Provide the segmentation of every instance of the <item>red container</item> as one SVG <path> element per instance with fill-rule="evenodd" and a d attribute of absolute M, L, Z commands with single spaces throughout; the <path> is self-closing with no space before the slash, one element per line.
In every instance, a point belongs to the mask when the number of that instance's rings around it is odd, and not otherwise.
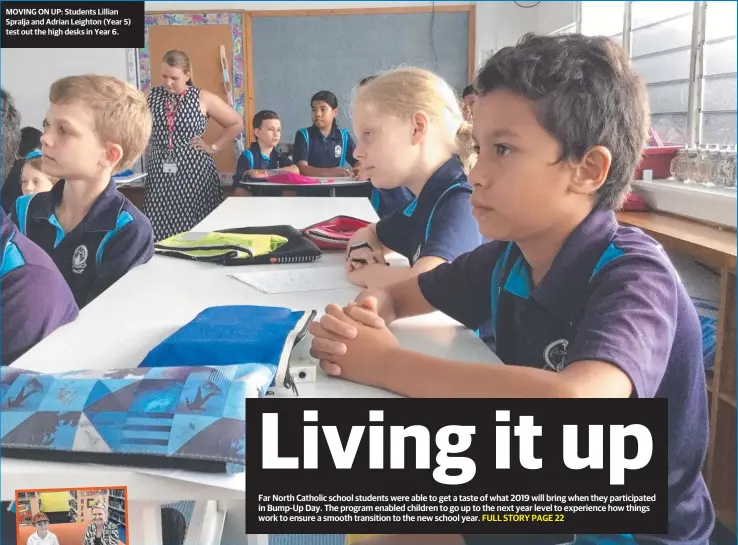
<path fill-rule="evenodd" d="M 630 193 L 627 198 L 622 208 L 623 211 L 646 211 L 650 210 L 650 209 L 645 200 L 641 196 L 636 193 Z"/>
<path fill-rule="evenodd" d="M 679 150 L 685 147 L 681 145 L 669 145 L 660 147 L 649 147 L 644 150 L 640 162 L 636 168 L 633 179 L 643 180 L 643 170 L 652 170 L 652 179 L 667 179 L 671 176 L 670 169 L 671 162 Z"/>

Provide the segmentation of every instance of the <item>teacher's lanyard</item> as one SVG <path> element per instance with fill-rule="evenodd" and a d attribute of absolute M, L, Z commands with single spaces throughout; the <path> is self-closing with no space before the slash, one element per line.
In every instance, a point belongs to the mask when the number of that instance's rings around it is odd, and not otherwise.
<path fill-rule="evenodd" d="M 172 153 L 174 146 L 174 126 L 177 112 L 184 97 L 185 92 L 177 94 L 178 98 L 172 108 L 171 103 L 167 105 L 165 112 L 168 131 L 169 138 L 168 139 L 168 148 L 170 153 Z"/>

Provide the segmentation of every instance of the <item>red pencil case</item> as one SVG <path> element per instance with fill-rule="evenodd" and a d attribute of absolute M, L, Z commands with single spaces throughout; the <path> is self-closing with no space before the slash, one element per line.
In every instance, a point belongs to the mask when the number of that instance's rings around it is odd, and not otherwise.
<path fill-rule="evenodd" d="M 370 225 L 370 222 L 349 216 L 340 215 L 312 225 L 303 230 L 303 235 L 309 239 L 322 250 L 345 250 L 347 246 L 348 242 L 355 232 L 364 227 Z"/>
<path fill-rule="evenodd" d="M 314 178 L 291 172 L 280 172 L 280 173 L 272 175 L 264 179 L 260 179 L 259 181 L 271 182 L 274 183 L 296 185 L 320 185 L 321 181 Z"/>

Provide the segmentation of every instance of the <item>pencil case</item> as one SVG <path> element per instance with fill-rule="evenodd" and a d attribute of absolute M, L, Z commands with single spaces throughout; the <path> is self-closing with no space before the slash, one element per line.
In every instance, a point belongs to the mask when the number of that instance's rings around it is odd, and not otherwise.
<path fill-rule="evenodd" d="M 139 367 L 114 370 L 84 370 L 56 373 L 41 373 L 10 367 L 1 367 L 0 445 L 4 457 L 60 462 L 187 470 L 223 474 L 243 472 L 245 467 L 245 421 L 246 399 L 263 397 L 275 384 L 290 388 L 289 357 L 294 346 L 303 336 L 315 313 L 272 307 L 213 307 L 205 311 L 154 349 Z"/>
<path fill-rule="evenodd" d="M 245 398 L 259 396 L 259 391 L 272 380 L 269 366 L 254 363 L 219 367 L 171 367 L 110 370 L 87 370 L 46 374 L 9 367 L 2 367 L 3 396 L 0 417 L 2 433 L 1 445 L 3 457 L 45 461 L 188 470 L 223 474 L 243 471 L 245 460 Z"/>
<path fill-rule="evenodd" d="M 323 183 L 321 180 L 314 178 L 291 172 L 273 172 L 264 177 L 253 177 L 247 174 L 246 173 L 238 183 L 247 187 L 249 183 L 268 183 L 292 185 L 319 185 Z"/>
<path fill-rule="evenodd" d="M 345 250 L 350 239 L 356 231 L 371 224 L 369 222 L 350 216 L 340 215 L 312 225 L 303 230 L 303 234 L 323 251 L 340 251 Z"/>
<path fill-rule="evenodd" d="M 295 388 L 289 373 L 289 360 L 293 347 L 304 338 L 309 325 L 316 315 L 316 311 L 294 310 L 283 307 L 236 305 L 232 306 L 218 306 L 207 308 L 151 350 L 138 366 L 142 368 L 181 366 L 221 366 L 257 362 L 270 368 L 272 380 L 267 386 L 274 387 Z M 261 389 L 259 395 L 264 395 L 267 390 Z"/>
<path fill-rule="evenodd" d="M 320 259 L 322 252 L 320 248 L 295 228 L 287 225 L 237 228 L 206 233 L 182 233 L 161 241 L 155 244 L 155 252 L 160 255 L 177 258 L 229 266 L 310 262 Z"/>

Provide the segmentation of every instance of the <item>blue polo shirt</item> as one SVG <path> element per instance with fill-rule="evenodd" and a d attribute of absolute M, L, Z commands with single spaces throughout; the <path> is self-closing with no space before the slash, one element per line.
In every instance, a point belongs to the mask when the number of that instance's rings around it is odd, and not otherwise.
<path fill-rule="evenodd" d="M 278 147 L 273 148 L 271 154 L 268 156 L 263 155 L 259 146 L 258 142 L 254 142 L 248 149 L 244 150 L 239 158 L 233 180 L 233 185 L 238 186 L 247 171 L 252 170 L 274 170 L 285 167 L 294 165 L 294 163 L 287 154 L 283 154 Z"/>
<path fill-rule="evenodd" d="M 497 354 L 505 364 L 527 366 L 557 372 L 576 361 L 593 360 L 610 362 L 628 375 L 633 385 L 633 397 L 667 398 L 669 406 L 668 437 L 669 456 L 668 495 L 669 534 L 665 536 L 633 536 L 637 542 L 707 545 L 714 525 L 714 511 L 701 471 L 706 458 L 709 426 L 705 376 L 702 358 L 700 324 L 696 310 L 668 257 L 658 243 L 638 229 L 619 226 L 612 211 L 593 211 L 569 236 L 539 286 L 532 286 L 528 264 L 515 243 L 490 242 L 450 263 L 419 276 L 420 291 L 432 306 L 473 329 L 492 319 Z"/>
<path fill-rule="evenodd" d="M 301 129 L 296 132 L 292 156 L 294 162 L 306 161 L 309 166 L 320 168 L 348 168 L 347 165 L 355 166 L 356 162 L 354 156 L 355 144 L 348 130 L 335 127 L 329 136 L 325 137 L 317 127 L 314 125 L 310 127 Z"/>
<path fill-rule="evenodd" d="M 69 287 L 52 260 L 44 251 L 20 233 L 6 213 L 0 209 L 0 285 L 1 345 L 0 364 L 9 365 L 28 350 L 59 327 L 75 320 L 78 315 L 78 308 Z"/>
<path fill-rule="evenodd" d="M 23 196 L 16 201 L 13 218 L 21 231 L 50 255 L 69 285 L 80 308 L 84 307 L 134 267 L 149 261 L 154 253 L 152 228 L 148 219 L 123 195 L 118 191 L 112 180 L 95 202 L 84 219 L 69 234 L 64 232 L 55 215 L 55 211 L 62 198 L 65 180 L 59 180 L 49 192 Z"/>
<path fill-rule="evenodd" d="M 382 245 L 406 257 L 412 266 L 422 257 L 434 256 L 451 262 L 457 257 L 478 247 L 483 242 L 476 222 L 473 217 L 469 199 L 472 191 L 459 158 L 454 155 L 431 176 L 419 194 L 406 208 L 381 219 L 376 225 L 377 236 Z"/>
<path fill-rule="evenodd" d="M 373 188 L 371 199 L 371 204 L 381 219 L 396 211 L 405 209 L 413 201 L 415 197 L 407 188 L 401 186 L 396 188 L 386 189 Z"/>

